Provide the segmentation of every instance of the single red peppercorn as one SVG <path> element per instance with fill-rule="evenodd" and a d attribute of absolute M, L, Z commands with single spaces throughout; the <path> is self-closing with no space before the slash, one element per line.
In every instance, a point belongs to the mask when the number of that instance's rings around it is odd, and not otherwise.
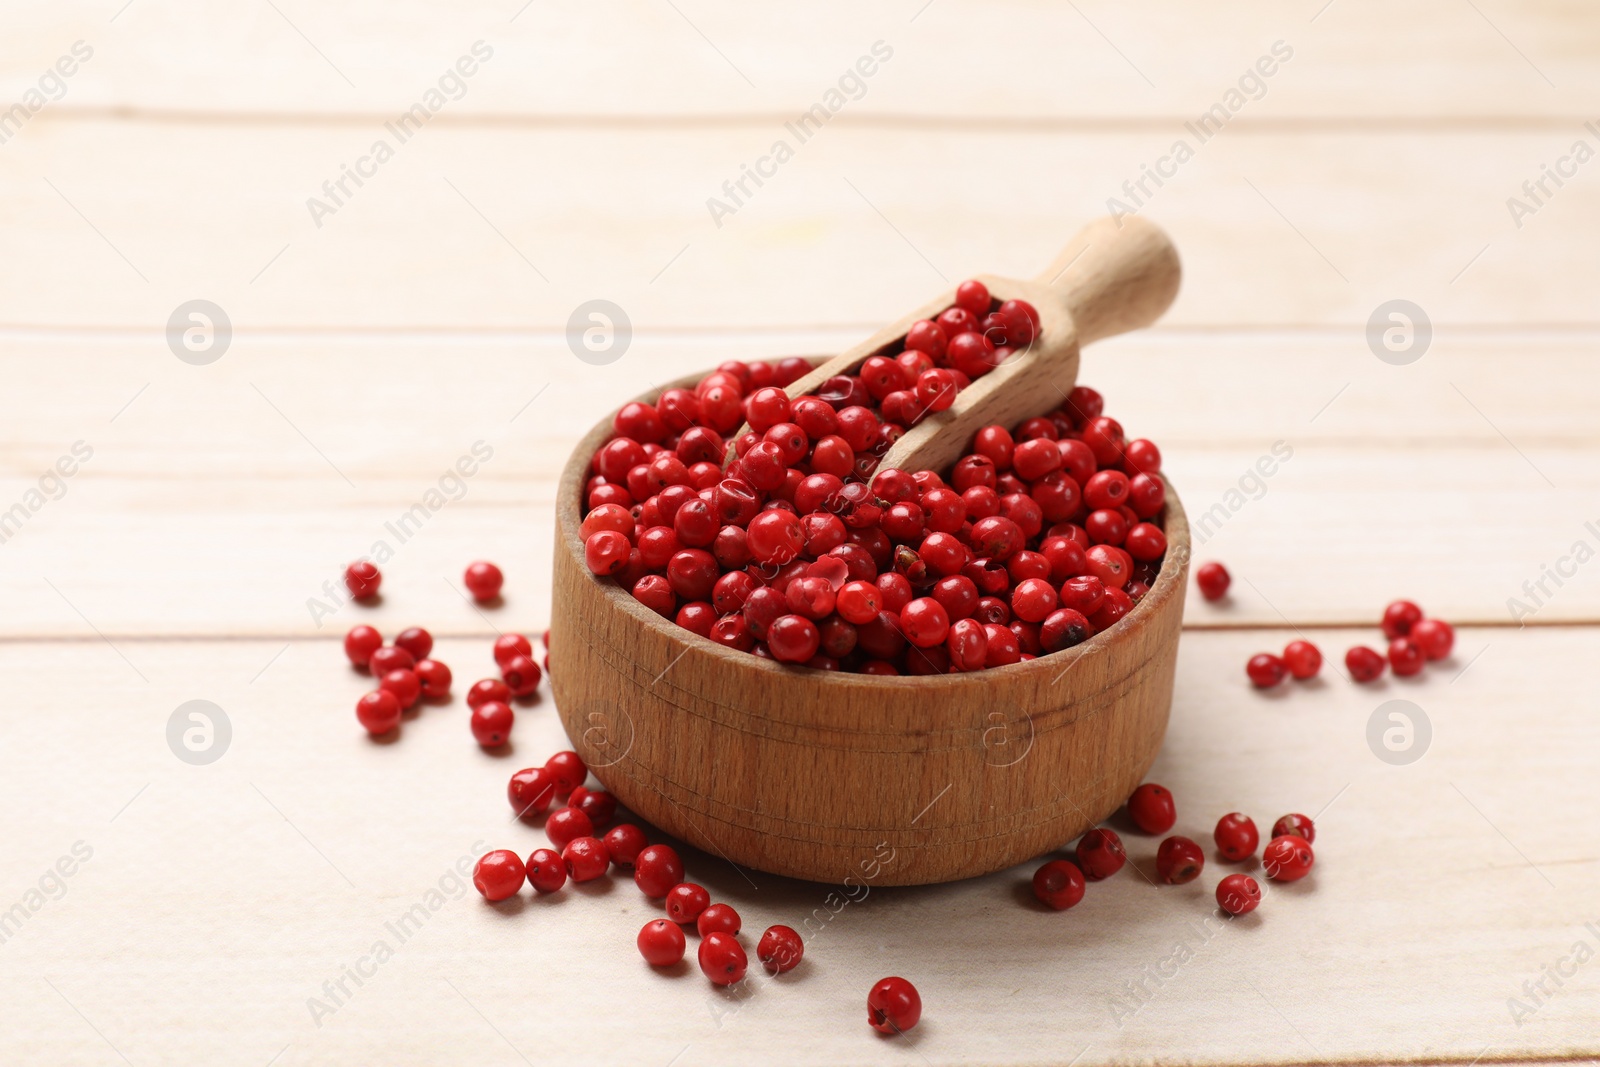
<path fill-rule="evenodd" d="M 531 657 L 533 652 L 532 644 L 527 637 L 519 633 L 507 633 L 498 637 L 493 644 L 493 654 L 496 664 L 503 669 L 509 663 L 518 656 Z"/>
<path fill-rule="evenodd" d="M 733 935 L 719 932 L 713 932 L 702 940 L 697 955 L 700 969 L 713 984 L 721 986 L 731 985 L 741 980 L 747 971 L 748 961 L 745 951 Z"/>
<path fill-rule="evenodd" d="M 1153 835 L 1164 834 L 1176 823 L 1175 801 L 1170 791 L 1155 783 L 1144 783 L 1138 787 L 1130 797 L 1127 804 L 1129 815 L 1142 832 Z"/>
<path fill-rule="evenodd" d="M 632 866 L 638 855 L 648 844 L 644 833 L 636 824 L 624 823 L 611 828 L 604 836 L 603 840 L 611 861 L 619 866 Z"/>
<path fill-rule="evenodd" d="M 732 906 L 720 903 L 710 905 L 702 910 L 696 921 L 697 930 L 703 936 L 719 931 L 731 935 L 737 934 L 741 927 L 741 918 Z"/>
<path fill-rule="evenodd" d="M 1223 816 L 1218 822 L 1214 831 L 1214 839 L 1219 852 L 1229 861 L 1238 863 L 1254 855 L 1259 842 L 1259 833 L 1254 821 L 1242 813 L 1234 812 Z"/>
<path fill-rule="evenodd" d="M 676 885 L 683 880 L 684 869 L 682 861 L 672 846 L 658 844 L 647 847 L 636 856 L 634 866 L 634 879 L 639 888 L 649 898 L 662 898 Z"/>
<path fill-rule="evenodd" d="M 1162 882 L 1174 885 L 1187 883 L 1198 877 L 1204 867 L 1204 855 L 1199 845 L 1189 838 L 1181 836 L 1173 836 L 1163 840 L 1158 848 L 1157 859 L 1157 873 Z"/>
<path fill-rule="evenodd" d="M 1383 656 L 1369 647 L 1357 645 L 1348 650 L 1345 656 L 1345 664 L 1354 681 L 1361 683 L 1373 681 L 1381 677 L 1386 669 L 1386 662 Z"/>
<path fill-rule="evenodd" d="M 561 855 L 569 876 L 575 884 L 594 880 L 604 875 L 610 865 L 610 858 L 605 843 L 592 836 L 579 836 L 566 843 L 562 848 Z"/>
<path fill-rule="evenodd" d="M 1307 680 L 1314 677 L 1319 673 L 1322 663 L 1322 656 L 1319 649 L 1309 641 L 1297 640 L 1288 643 L 1285 647 L 1282 660 L 1291 675 L 1298 680 Z"/>
<path fill-rule="evenodd" d="M 789 614 L 780 616 L 771 623 L 767 630 L 767 644 L 774 658 L 781 662 L 792 663 L 805 663 L 817 654 L 820 641 L 820 635 L 814 622 L 800 615 Z"/>
<path fill-rule="evenodd" d="M 1216 601 L 1225 596 L 1231 583 L 1231 576 L 1221 563 L 1209 562 L 1199 567 L 1196 573 L 1197 584 L 1204 598 L 1210 601 Z"/>
<path fill-rule="evenodd" d="M 636 944 L 643 958 L 652 966 L 663 967 L 674 965 L 682 959 L 686 948 L 686 939 L 682 930 L 677 924 L 664 919 L 657 919 L 646 923 L 637 935 Z"/>
<path fill-rule="evenodd" d="M 494 564 L 486 561 L 476 561 L 468 565 L 464 573 L 464 583 L 474 599 L 480 602 L 492 602 L 499 596 L 504 580 L 503 572 Z"/>
<path fill-rule="evenodd" d="M 468 691 L 466 701 L 470 709 L 474 709 L 487 702 L 509 703 L 513 696 L 508 686 L 501 679 L 483 679 L 473 684 Z"/>
<path fill-rule="evenodd" d="M 344 580 L 352 596 L 358 599 L 366 599 L 376 596 L 382 581 L 381 571 L 368 560 L 359 560 L 348 565 L 345 571 Z"/>
<path fill-rule="evenodd" d="M 1413 602 L 1406 600 L 1398 600 L 1387 605 L 1382 616 L 1381 625 L 1385 636 L 1390 639 L 1407 636 L 1415 624 L 1423 619 L 1422 609 Z"/>
<path fill-rule="evenodd" d="M 553 755 L 546 761 L 545 768 L 551 775 L 558 795 L 565 795 L 570 793 L 584 782 L 587 776 L 587 767 L 577 753 L 569 750 L 563 750 Z"/>
<path fill-rule="evenodd" d="M 527 696 L 536 691 L 542 677 L 541 669 L 531 656 L 520 655 L 513 658 L 504 665 L 502 672 L 503 679 L 513 695 L 518 697 Z"/>
<path fill-rule="evenodd" d="M 757 957 L 767 972 L 774 975 L 792 970 L 802 959 L 804 952 L 803 942 L 795 930 L 785 925 L 773 925 L 762 934 L 757 947 Z"/>
<path fill-rule="evenodd" d="M 1310 843 L 1294 833 L 1274 837 L 1263 850 L 1262 859 L 1264 870 L 1269 878 L 1285 882 L 1298 880 L 1310 872 L 1314 862 L 1314 855 Z"/>
<path fill-rule="evenodd" d="M 1118 872 L 1126 863 L 1126 854 L 1119 836 L 1112 830 L 1105 828 L 1097 828 L 1087 831 L 1079 841 L 1076 851 L 1077 865 L 1089 881 L 1102 880 Z"/>
<path fill-rule="evenodd" d="M 700 915 L 710 904 L 709 892 L 697 884 L 684 882 L 676 885 L 666 894 L 665 909 L 669 918 L 678 923 L 692 923 L 697 921 Z"/>
<path fill-rule="evenodd" d="M 915 987 L 906 979 L 899 977 L 887 977 L 876 983 L 869 992 L 867 1000 L 869 1025 L 879 1032 L 886 1034 L 901 1034 L 913 1028 L 920 1019 L 922 1008 L 921 998 Z"/>
<path fill-rule="evenodd" d="M 369 734 L 376 737 L 388 733 L 399 725 L 403 709 L 399 701 L 391 691 L 384 689 L 380 689 L 363 695 L 357 702 L 356 713 L 358 720 Z"/>
<path fill-rule="evenodd" d="M 546 834 L 557 849 L 564 849 L 566 845 L 577 838 L 593 836 L 594 828 L 588 816 L 578 809 L 570 807 L 563 807 L 552 812 L 547 819 L 545 826 Z"/>
<path fill-rule="evenodd" d="M 1272 829 L 1272 835 L 1274 839 L 1281 836 L 1294 835 L 1303 838 L 1308 844 L 1314 842 L 1315 834 L 1315 827 L 1311 817 L 1296 813 L 1283 816 L 1276 821 Z"/>
<path fill-rule="evenodd" d="M 379 630 L 367 625 L 359 625 L 352 628 L 344 638 L 344 650 L 347 657 L 353 665 L 359 668 L 366 668 L 372 656 L 384 644 Z"/>
<path fill-rule="evenodd" d="M 589 816 L 592 824 L 597 830 L 608 825 L 614 817 L 617 806 L 616 797 L 605 790 L 589 790 L 581 786 L 572 790 L 568 800 L 568 806 L 575 807 Z"/>
<path fill-rule="evenodd" d="M 1387 658 L 1392 669 L 1397 676 L 1406 677 L 1418 674 L 1424 668 L 1426 660 L 1423 651 L 1409 637 L 1397 637 L 1389 643 Z"/>
<path fill-rule="evenodd" d="M 1271 688 L 1281 683 L 1285 678 L 1287 671 L 1284 661 L 1279 657 L 1266 653 L 1260 653 L 1251 657 L 1247 664 L 1247 673 L 1253 685 L 1259 688 Z"/>
<path fill-rule="evenodd" d="M 379 684 L 380 689 L 392 693 L 400 703 L 402 708 L 409 708 L 415 704 L 421 693 L 421 682 L 414 670 L 400 669 L 388 672 L 381 677 Z"/>
<path fill-rule="evenodd" d="M 550 849 L 538 849 L 530 854 L 525 864 L 526 881 L 537 893 L 550 893 L 558 891 L 565 885 L 568 877 L 566 865 L 560 854 Z"/>
<path fill-rule="evenodd" d="M 1077 904 L 1084 897 L 1086 884 L 1084 874 L 1075 864 L 1062 859 L 1048 861 L 1038 868 L 1032 877 L 1032 889 L 1035 896 L 1040 902 L 1055 910 L 1065 910 Z"/>
<path fill-rule="evenodd" d="M 395 637 L 393 644 L 397 647 L 405 649 L 417 661 L 427 658 L 431 651 L 434 643 L 432 636 L 426 629 L 419 627 L 411 627 L 402 631 Z"/>
<path fill-rule="evenodd" d="M 432 659 L 423 659 L 417 663 L 414 672 L 420 683 L 422 696 L 432 700 L 448 697 L 453 679 L 452 672 L 446 664 Z"/>
<path fill-rule="evenodd" d="M 412 670 L 415 665 L 415 658 L 404 649 L 393 645 L 380 648 L 373 652 L 368 664 L 369 671 L 377 678 L 395 670 Z"/>
<path fill-rule="evenodd" d="M 525 882 L 525 868 L 521 859 L 514 851 L 499 849 L 487 853 L 478 860 L 475 866 L 473 880 L 475 888 L 489 901 L 497 902 L 515 895 Z"/>
<path fill-rule="evenodd" d="M 1421 649 L 1428 660 L 1433 661 L 1444 659 L 1450 654 L 1454 641 L 1454 630 L 1450 624 L 1438 619 L 1424 618 L 1413 625 L 1408 636 L 1411 641 Z"/>
<path fill-rule="evenodd" d="M 491 701 L 482 704 L 472 710 L 469 723 L 472 734 L 482 748 L 494 748 L 507 743 L 515 720 L 515 714 L 511 707 L 503 703 Z"/>
<path fill-rule="evenodd" d="M 525 818 L 542 813 L 548 809 L 555 796 L 555 790 L 550 774 L 544 767 L 520 769 L 511 776 L 507 791 L 508 799 L 517 817 Z"/>
<path fill-rule="evenodd" d="M 1250 876 L 1243 874 L 1231 874 L 1220 880 L 1216 890 L 1216 898 L 1220 907 L 1229 914 L 1236 916 L 1246 914 L 1256 909 L 1260 902 L 1261 894 L 1259 884 Z"/>

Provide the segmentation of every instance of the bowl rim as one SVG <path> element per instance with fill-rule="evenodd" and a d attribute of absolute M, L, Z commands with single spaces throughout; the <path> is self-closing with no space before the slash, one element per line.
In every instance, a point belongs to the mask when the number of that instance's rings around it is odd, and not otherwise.
<path fill-rule="evenodd" d="M 1171 482 L 1161 473 L 1166 495 L 1161 518 L 1169 546 L 1154 583 L 1144 598 L 1114 625 L 1072 648 L 995 668 L 938 675 L 872 675 L 787 664 L 726 647 L 681 626 L 650 609 L 616 583 L 603 583 L 585 565 L 579 502 L 593 454 L 612 436 L 614 416 L 628 403 L 654 403 L 667 389 L 692 387 L 704 376 L 704 372 L 678 378 L 633 397 L 607 414 L 580 439 L 568 457 L 559 480 L 555 505 L 556 535 L 553 551 L 566 551 L 587 581 L 595 583 L 613 607 L 667 637 L 715 656 L 725 657 L 745 668 L 770 673 L 774 680 L 798 677 L 824 685 L 875 686 L 893 690 L 941 688 L 980 685 L 1000 671 L 1004 679 L 1019 679 L 1031 673 L 1068 669 L 1083 657 L 1108 651 L 1131 638 L 1136 626 L 1158 614 L 1172 596 L 1181 596 L 1191 547 L 1186 513 Z M 817 364 L 831 356 L 802 356 Z"/>

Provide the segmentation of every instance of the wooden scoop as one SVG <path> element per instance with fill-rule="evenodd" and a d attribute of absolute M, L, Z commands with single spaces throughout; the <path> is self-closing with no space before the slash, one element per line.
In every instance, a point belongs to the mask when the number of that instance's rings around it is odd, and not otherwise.
<path fill-rule="evenodd" d="M 1163 229 L 1135 215 L 1114 222 L 1106 217 L 1080 230 L 1047 269 L 1030 282 L 988 275 L 978 276 L 997 300 L 1021 299 L 1035 306 L 1041 318 L 1041 331 L 1033 344 L 959 393 L 950 409 L 928 417 L 897 441 L 877 469 L 944 470 L 965 452 L 979 428 L 992 424 L 1010 426 L 1061 407 L 1076 381 L 1081 345 L 1152 324 L 1171 305 L 1180 284 L 1181 269 L 1177 253 Z M 914 322 L 935 317 L 955 302 L 952 289 L 788 386 L 791 399 L 814 392 L 832 376 L 855 373 L 870 356 L 900 351 L 900 342 Z"/>

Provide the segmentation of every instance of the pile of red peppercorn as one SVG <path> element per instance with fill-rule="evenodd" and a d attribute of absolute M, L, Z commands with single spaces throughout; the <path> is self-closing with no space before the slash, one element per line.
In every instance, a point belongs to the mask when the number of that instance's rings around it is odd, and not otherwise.
<path fill-rule="evenodd" d="M 1166 536 L 1156 521 L 1166 501 L 1159 448 L 1147 440 L 1128 441 L 1094 389 L 1075 387 L 1061 409 L 1012 427 L 981 428 L 968 451 L 946 474 L 879 469 L 879 460 L 906 429 L 950 405 L 958 391 L 1032 341 L 1040 327 L 1036 311 L 1019 300 L 996 304 L 980 282 L 960 285 L 955 307 L 914 325 L 898 347 L 867 359 L 857 374 L 830 378 L 813 394 L 791 400 L 782 388 L 810 369 L 804 360 L 723 364 L 691 390 L 667 389 L 654 404 L 630 403 L 613 418 L 614 436 L 593 456 L 581 530 L 587 566 L 665 617 L 720 644 L 795 665 L 874 674 L 941 674 L 999 667 L 1071 647 L 1121 620 L 1148 591 L 1166 553 Z M 733 442 L 734 460 L 724 469 L 724 438 L 743 421 L 751 428 Z"/>
<path fill-rule="evenodd" d="M 1126 864 L 1126 851 L 1118 833 L 1103 827 L 1089 830 L 1079 840 L 1072 859 L 1053 859 L 1038 868 L 1031 881 L 1035 898 L 1057 911 L 1071 908 L 1084 898 L 1087 882 L 1108 879 Z M 1272 839 L 1262 853 L 1263 868 L 1270 879 L 1286 882 L 1298 880 L 1308 874 L 1315 859 L 1310 845 L 1316 835 L 1313 821 L 1305 815 L 1290 813 L 1273 824 Z M 1141 832 L 1154 836 L 1166 834 L 1178 821 L 1175 801 L 1170 791 L 1154 783 L 1141 784 L 1125 805 L 1129 817 Z M 1191 838 L 1175 835 L 1163 838 L 1156 853 L 1157 875 L 1163 883 L 1177 885 L 1195 880 L 1205 866 L 1203 849 Z M 1245 814 L 1235 812 L 1222 816 L 1212 833 L 1218 852 L 1226 862 L 1239 863 L 1249 860 L 1257 850 L 1260 835 L 1254 822 Z M 1233 916 L 1254 911 L 1262 897 L 1259 883 L 1244 873 L 1232 873 L 1220 879 L 1215 894 L 1219 907 Z"/>
<path fill-rule="evenodd" d="M 1390 639 L 1386 657 L 1364 645 L 1353 646 L 1345 655 L 1345 665 L 1352 679 L 1359 683 L 1376 681 L 1390 666 L 1398 677 L 1418 675 L 1428 661 L 1442 660 L 1450 654 L 1454 641 L 1454 628 L 1446 621 L 1424 617 L 1421 609 L 1412 601 L 1400 600 L 1387 605 L 1382 620 L 1383 633 Z M 1256 654 L 1247 663 L 1246 672 L 1257 688 L 1269 688 L 1277 685 L 1290 675 L 1299 680 L 1311 679 L 1320 671 L 1322 655 L 1315 645 L 1306 640 L 1294 640 L 1287 645 L 1281 657 L 1267 653 Z"/>
<path fill-rule="evenodd" d="M 413 706 L 420 698 L 437 699 L 448 697 L 453 673 L 445 663 L 429 658 L 434 641 L 429 631 L 419 627 L 408 628 L 396 636 L 392 644 L 384 645 L 381 633 L 369 625 L 358 625 L 349 631 L 344 640 L 344 650 L 351 663 L 379 680 L 377 689 L 363 695 L 358 701 L 356 711 L 358 720 L 374 737 L 386 734 L 398 727 L 404 710 Z"/>

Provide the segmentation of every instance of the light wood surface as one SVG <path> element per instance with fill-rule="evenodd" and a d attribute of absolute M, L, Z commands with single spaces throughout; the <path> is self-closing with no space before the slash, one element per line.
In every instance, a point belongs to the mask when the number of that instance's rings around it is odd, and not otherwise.
<path fill-rule="evenodd" d="M 0 946 L 0 1061 L 10 1064 L 395 1062 L 1192 1064 L 1585 1062 L 1600 1059 L 1600 963 L 1586 962 L 1518 1025 L 1507 1005 L 1599 923 L 1600 855 L 1583 815 L 1596 805 L 1597 700 L 1585 669 L 1600 636 L 1600 566 L 1572 554 L 1600 548 L 1600 325 L 1593 303 L 1598 164 L 1589 161 L 1517 224 L 1507 206 L 1600 117 L 1600 18 L 1565 0 L 1188 4 L 824 4 L 782 13 L 717 2 L 190 5 L 169 0 L 73 0 L 0 12 L 0 111 L 82 39 L 95 54 L 0 150 L 0 510 L 12 506 L 79 440 L 95 453 L 0 549 L 0 656 L 12 701 L 0 720 L 0 906 L 41 904 Z M 488 670 L 488 638 L 548 623 L 555 482 L 571 446 L 600 415 L 641 390 L 727 359 L 841 352 L 939 289 L 979 271 L 1026 278 L 1282 39 L 1295 54 L 1143 207 L 1183 252 L 1186 286 L 1159 328 L 1089 348 L 1080 373 L 1130 431 L 1157 440 L 1195 526 L 1197 559 L 1222 558 L 1237 576 L 1229 604 L 1187 604 L 1169 735 L 1151 774 L 1178 795 L 1181 828 L 1200 838 L 1223 811 L 1320 813 L 1316 872 L 1211 940 L 1120 1027 L 1111 1004 L 1206 917 L 1215 865 L 1190 888 L 1155 890 L 1131 868 L 1061 916 L 1030 909 L 1022 888 L 1032 866 L 937 888 L 877 890 L 837 911 L 825 888 L 733 869 L 714 853 L 688 852 L 691 872 L 760 927 L 820 921 L 801 970 L 735 1001 L 698 977 L 646 974 L 631 939 L 651 910 L 625 882 L 505 909 L 452 898 L 319 1028 L 306 1005 L 475 847 L 542 845 L 504 806 L 505 777 L 565 743 L 550 697 L 520 712 L 513 757 L 488 757 L 470 742 L 460 701 L 408 720 L 398 744 L 368 745 L 349 711 L 364 682 L 343 666 L 335 638 L 355 619 L 432 626 L 462 685 Z M 1453 662 L 1373 690 L 1345 683 L 1335 661 L 1401 593 L 1464 626 Z M 495 456 L 395 554 L 379 607 L 314 618 L 306 602 L 481 440 Z M 497 50 L 468 86 L 319 229 L 305 205 L 480 38 Z M 835 117 L 719 228 L 705 206 L 879 39 L 895 52 Z M 175 306 L 199 296 L 224 306 L 237 331 L 228 354 L 205 368 L 175 360 L 161 332 Z M 563 339 L 572 308 L 596 296 L 619 302 L 635 327 L 628 355 L 604 368 L 578 362 Z M 235 734 L 225 757 L 203 768 L 174 759 L 164 729 L 178 704 L 200 697 L 227 709 Z M 1299 632 L 1314 637 L 1331 659 L 1321 684 L 1253 694 L 1241 665 Z M 868 983 L 893 972 L 915 980 L 928 1008 L 911 1041 L 880 1041 L 860 1018 Z M 1414 300 L 1433 320 L 1432 348 L 1405 367 L 1375 359 L 1364 333 L 1375 307 Z M 1367 747 L 1368 717 L 1394 697 L 1423 707 L 1435 734 L 1421 761 L 1391 767 Z M 507 603 L 480 614 L 449 585 L 478 556 L 507 567 Z M 1262 489 L 1239 483 L 1278 440 L 1294 449 Z M 93 852 L 56 891 L 39 880 L 80 842 Z M 1127 837 L 1147 875 L 1154 841 Z"/>

